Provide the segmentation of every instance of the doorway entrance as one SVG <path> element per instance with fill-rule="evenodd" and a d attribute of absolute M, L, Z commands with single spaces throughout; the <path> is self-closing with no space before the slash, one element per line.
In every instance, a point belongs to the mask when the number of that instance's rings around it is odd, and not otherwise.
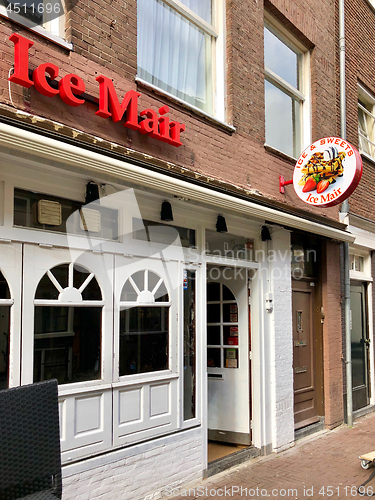
<path fill-rule="evenodd" d="M 234 269 L 227 267 L 209 267 L 208 271 L 207 294 L 207 361 L 208 383 L 208 437 L 211 442 L 233 444 L 226 452 L 218 445 L 217 453 L 223 456 L 234 452 L 251 444 L 250 425 L 250 388 L 249 365 L 249 326 L 247 276 L 246 270 L 235 276 Z M 213 457 L 220 458 L 216 455 L 212 455 L 209 459 Z"/>
<path fill-rule="evenodd" d="M 353 406 L 354 411 L 369 405 L 369 344 L 370 346 L 367 318 L 366 283 L 356 282 L 351 284 L 350 291 L 351 317 L 351 346 L 352 368 L 352 384 Z"/>
<path fill-rule="evenodd" d="M 292 280 L 292 303 L 293 325 L 293 360 L 294 382 L 294 414 L 295 430 L 319 422 L 322 414 L 322 372 L 320 368 L 321 357 L 320 336 L 318 335 L 316 323 L 317 319 L 314 315 L 316 304 L 317 283 L 313 280 Z"/>

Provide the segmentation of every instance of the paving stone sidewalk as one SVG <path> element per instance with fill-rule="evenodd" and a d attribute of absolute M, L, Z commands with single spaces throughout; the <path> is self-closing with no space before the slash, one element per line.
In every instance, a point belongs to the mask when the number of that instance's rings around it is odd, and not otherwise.
<path fill-rule="evenodd" d="M 303 500 L 314 499 L 323 499 L 368 498 L 358 494 L 357 489 L 369 476 L 373 468 L 362 470 L 358 456 L 375 450 L 375 412 L 357 420 L 352 428 L 343 425 L 331 431 L 325 431 L 298 441 L 294 447 L 284 452 L 252 460 L 210 478 L 195 485 L 190 491 L 182 491 L 175 492 L 174 500 L 224 498 L 257 500 L 262 498 L 281 499 L 285 498 Z M 375 492 L 375 477 L 367 485 L 367 493 Z"/>

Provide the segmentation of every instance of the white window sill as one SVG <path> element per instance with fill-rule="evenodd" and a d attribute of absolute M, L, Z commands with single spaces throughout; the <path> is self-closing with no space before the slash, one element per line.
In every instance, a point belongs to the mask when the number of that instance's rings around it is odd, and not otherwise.
<path fill-rule="evenodd" d="M 265 150 L 269 152 L 277 155 L 282 157 L 287 160 L 294 163 L 297 161 L 297 158 L 293 157 L 286 153 L 265 143 L 264 146 Z"/>
<path fill-rule="evenodd" d="M 36 26 L 24 17 L 14 13 L 9 14 L 4 6 L 0 6 L 0 16 L 7 18 L 11 21 L 16 23 L 41 36 L 62 47 L 69 50 L 73 50 L 73 45 L 67 42 L 61 37 L 53 34 L 48 31 L 42 27 Z"/>
<path fill-rule="evenodd" d="M 159 94 L 167 97 L 171 100 L 181 105 L 185 108 L 194 112 L 199 115 L 220 126 L 226 130 L 230 132 L 235 132 L 236 128 L 220 120 L 196 107 L 163 90 L 158 87 L 151 84 L 140 78 L 136 76 L 135 81 L 136 83 L 149 89 L 155 91 Z"/>

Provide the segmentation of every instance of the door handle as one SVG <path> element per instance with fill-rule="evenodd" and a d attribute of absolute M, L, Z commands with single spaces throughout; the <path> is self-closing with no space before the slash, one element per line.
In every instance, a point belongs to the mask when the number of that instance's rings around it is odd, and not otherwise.
<path fill-rule="evenodd" d="M 369 339 L 365 339 L 364 341 L 367 346 L 369 346 L 371 342 L 371 340 Z"/>

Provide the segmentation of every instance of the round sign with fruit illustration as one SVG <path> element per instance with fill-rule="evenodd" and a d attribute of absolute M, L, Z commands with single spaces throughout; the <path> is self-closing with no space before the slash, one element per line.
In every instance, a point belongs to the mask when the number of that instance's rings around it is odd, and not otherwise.
<path fill-rule="evenodd" d="M 343 202 L 355 190 L 362 176 L 362 162 L 360 154 L 352 145 L 340 138 L 334 137 L 327 137 L 319 140 L 310 145 L 301 155 L 297 161 L 295 166 L 293 178 L 293 184 L 296 194 L 305 202 L 311 205 L 323 207 L 330 207 Z"/>

